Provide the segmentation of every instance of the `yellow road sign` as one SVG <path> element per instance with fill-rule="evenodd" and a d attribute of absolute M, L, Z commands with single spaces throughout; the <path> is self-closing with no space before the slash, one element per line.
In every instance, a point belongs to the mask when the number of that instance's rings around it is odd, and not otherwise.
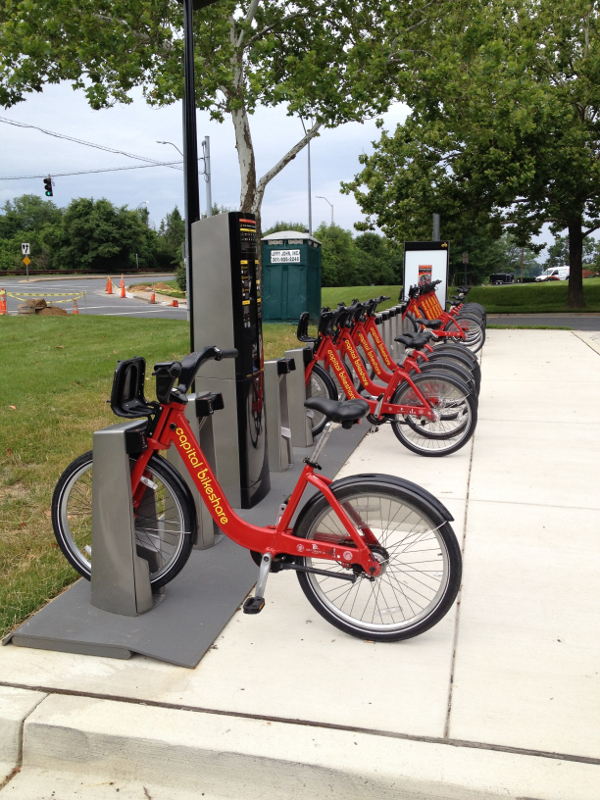
<path fill-rule="evenodd" d="M 27 266 L 31 263 L 31 259 L 27 256 L 26 255 L 23 259 L 23 263 Z"/>

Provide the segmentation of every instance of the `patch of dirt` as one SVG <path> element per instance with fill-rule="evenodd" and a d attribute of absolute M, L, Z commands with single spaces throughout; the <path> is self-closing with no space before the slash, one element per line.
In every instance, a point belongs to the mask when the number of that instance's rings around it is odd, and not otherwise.
<path fill-rule="evenodd" d="M 143 292 L 150 291 L 152 287 L 142 284 L 139 285 L 129 286 L 129 291 L 134 292 L 134 291 Z"/>
<path fill-rule="evenodd" d="M 29 495 L 29 491 L 22 483 L 18 483 L 5 487 L 0 487 L 0 500 L 9 498 L 12 499 L 17 499 L 25 497 Z"/>
<path fill-rule="evenodd" d="M 36 315 L 45 316 L 67 316 L 68 314 L 66 310 L 62 308 L 55 306 L 47 306 L 40 309 L 36 309 Z"/>
<path fill-rule="evenodd" d="M 155 288 L 156 289 L 171 290 L 172 288 L 162 281 L 154 284 Z"/>

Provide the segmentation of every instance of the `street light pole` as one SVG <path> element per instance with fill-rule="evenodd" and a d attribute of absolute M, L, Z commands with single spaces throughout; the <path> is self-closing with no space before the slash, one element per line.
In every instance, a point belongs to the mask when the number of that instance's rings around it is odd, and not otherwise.
<path fill-rule="evenodd" d="M 331 207 L 331 226 L 333 226 L 334 222 L 334 207 L 332 203 L 326 198 L 322 196 L 317 196 L 318 199 L 324 199 Z"/>
<path fill-rule="evenodd" d="M 210 136 L 206 136 L 202 143 L 204 158 L 204 177 L 206 185 L 206 199 L 207 209 L 206 213 L 208 218 L 212 216 L 212 197 L 211 174 L 210 142 Z"/>
<path fill-rule="evenodd" d="M 191 323 L 190 306 L 190 293 L 189 289 L 190 283 L 190 269 L 189 254 L 188 231 L 187 222 L 188 216 L 188 205 L 187 176 L 184 171 L 184 240 L 183 257 L 186 280 L 187 301 L 187 321 Z M 185 159 L 184 153 L 173 143 L 169 141 L 162 141 L 157 140 L 157 143 L 170 145 L 174 147 L 181 156 Z M 182 107 L 183 117 L 184 139 L 185 137 L 185 102 Z"/>
<path fill-rule="evenodd" d="M 185 82 L 183 112 L 184 122 L 183 126 L 185 191 L 186 203 L 185 226 L 187 249 L 187 304 L 190 328 L 190 351 L 194 351 L 194 335 L 192 307 L 193 303 L 192 244 L 192 224 L 200 219 L 199 190 L 198 171 L 197 166 L 198 160 L 194 61 L 193 6 L 193 0 L 183 0 L 184 18 L 184 78 Z"/>

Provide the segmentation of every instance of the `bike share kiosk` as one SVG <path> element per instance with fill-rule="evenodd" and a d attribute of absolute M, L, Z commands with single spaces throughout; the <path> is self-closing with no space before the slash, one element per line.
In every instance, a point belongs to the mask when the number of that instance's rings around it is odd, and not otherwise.
<path fill-rule="evenodd" d="M 223 394 L 225 408 L 213 417 L 220 482 L 234 508 L 252 508 L 264 497 L 270 490 L 268 449 L 265 416 L 264 365 L 262 333 L 262 297 L 255 215 L 244 212 L 229 212 L 197 221 L 192 226 L 193 315 L 194 347 L 196 351 L 209 344 L 238 349 L 238 356 L 235 361 L 210 362 L 196 378 L 195 391 L 208 391 Z"/>

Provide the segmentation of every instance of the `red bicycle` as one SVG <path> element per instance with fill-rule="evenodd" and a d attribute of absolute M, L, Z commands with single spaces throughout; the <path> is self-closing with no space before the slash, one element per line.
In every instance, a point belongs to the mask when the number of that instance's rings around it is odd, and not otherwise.
<path fill-rule="evenodd" d="M 175 361 L 155 365 L 158 402 L 149 403 L 143 395 L 144 358 L 121 361 L 115 373 L 111 405 L 116 415 L 129 418 L 147 417 L 139 452 L 130 455 L 131 480 L 135 531 L 141 557 L 151 545 L 154 556 L 149 570 L 152 587 L 160 587 L 174 578 L 184 566 L 191 551 L 196 530 L 194 502 L 181 476 L 158 452 L 175 445 L 213 519 L 224 534 L 250 551 L 260 569 L 255 594 L 244 602 L 244 612 L 256 615 L 263 609 L 268 573 L 296 570 L 301 587 L 314 609 L 333 625 L 354 636 L 381 641 L 408 639 L 429 629 L 446 614 L 454 602 L 460 583 L 462 566 L 460 549 L 450 523 L 453 519 L 447 509 L 426 490 L 406 480 L 389 475 L 361 474 L 334 481 L 317 473 L 319 457 L 334 426 L 350 427 L 370 412 L 366 400 L 341 401 L 312 397 L 305 404 L 326 417 L 325 429 L 274 525 L 262 527 L 245 522 L 230 506 L 185 417 L 186 394 L 203 362 L 237 356 L 235 350 L 223 351 L 213 346 Z M 90 451 L 72 462 L 58 481 L 52 502 L 52 520 L 57 541 L 68 561 L 88 580 L 93 566 L 91 531 L 93 455 Z M 196 413 L 209 414 L 223 407 L 221 395 L 209 395 Z M 317 490 L 291 523 L 309 486 Z"/>
<path fill-rule="evenodd" d="M 338 392 L 328 370 L 333 372 L 343 394 L 351 400 L 362 397 L 354 381 L 359 381 L 366 391 L 362 396 L 369 405 L 368 421 L 377 426 L 390 421 L 394 433 L 401 443 L 413 452 L 427 456 L 444 456 L 457 451 L 465 445 L 474 432 L 477 420 L 477 402 L 468 385 L 441 369 L 420 373 L 412 361 L 409 370 L 396 364 L 389 380 L 384 387 L 376 384 L 368 377 L 367 369 L 350 337 L 347 325 L 349 310 L 342 307 L 333 311 L 323 310 L 319 323 L 318 338 L 310 337 L 307 332 L 308 321 L 305 314 L 301 316 L 297 335 L 300 341 L 313 343 L 313 351 L 307 351 L 310 358 L 305 368 L 306 396 L 337 398 Z M 320 432 L 326 419 L 315 414 L 312 421 L 313 432 Z"/>
<path fill-rule="evenodd" d="M 485 325 L 480 315 L 463 311 L 452 313 L 446 312 L 442 307 L 435 293 L 435 284 L 426 284 L 421 286 L 411 286 L 408 291 L 408 305 L 405 311 L 405 315 L 409 313 L 424 320 L 440 321 L 438 336 L 449 339 L 460 341 L 473 353 L 479 351 L 485 342 Z"/>

